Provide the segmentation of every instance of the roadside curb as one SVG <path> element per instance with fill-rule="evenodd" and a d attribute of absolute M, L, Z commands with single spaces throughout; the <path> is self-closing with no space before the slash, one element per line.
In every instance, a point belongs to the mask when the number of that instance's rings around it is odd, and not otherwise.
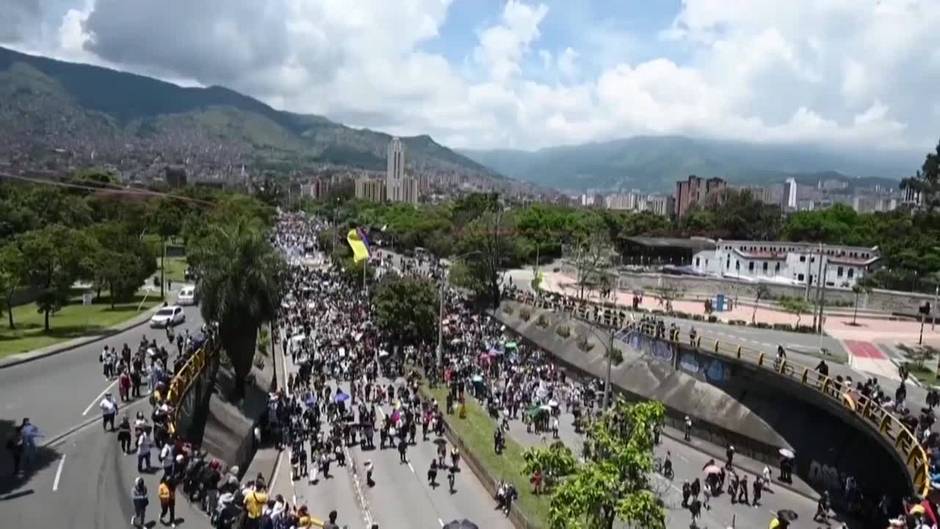
<path fill-rule="evenodd" d="M 95 342 L 100 341 L 147 323 L 154 312 L 163 306 L 159 304 L 154 307 L 148 309 L 128 320 L 106 329 L 100 334 L 78 338 L 47 350 L 41 350 L 14 354 L 0 361 L 0 369 L 11 367 L 73 350 Z"/>

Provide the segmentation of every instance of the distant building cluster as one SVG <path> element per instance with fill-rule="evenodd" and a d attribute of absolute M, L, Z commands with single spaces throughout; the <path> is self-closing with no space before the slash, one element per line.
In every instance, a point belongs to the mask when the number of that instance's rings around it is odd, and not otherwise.
<path fill-rule="evenodd" d="M 672 214 L 673 208 L 673 197 L 663 195 L 642 193 L 636 190 L 628 192 L 621 192 L 603 195 L 598 193 L 585 193 L 577 197 L 577 204 L 586 207 L 601 207 L 612 210 L 635 212 L 650 212 L 657 215 L 668 216 Z"/>
<path fill-rule="evenodd" d="M 705 200 L 715 197 L 720 197 L 720 192 L 727 188 L 727 183 L 722 179 L 717 177 L 704 179 L 691 174 L 686 181 L 677 181 L 674 199 L 674 210 L 677 218 L 681 218 L 685 216 L 692 207 L 701 204 L 705 204 Z"/>

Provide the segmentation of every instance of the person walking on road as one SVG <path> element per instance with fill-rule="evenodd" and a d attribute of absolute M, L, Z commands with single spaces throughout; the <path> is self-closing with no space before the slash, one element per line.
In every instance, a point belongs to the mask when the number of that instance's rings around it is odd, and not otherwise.
<path fill-rule="evenodd" d="M 726 450 L 726 467 L 730 469 L 733 465 L 733 459 L 735 452 L 734 446 L 729 444 Z"/>
<path fill-rule="evenodd" d="M 122 419 L 118 427 L 118 439 L 123 454 L 129 454 L 131 451 L 131 428 L 129 420 L 125 414 Z"/>
<path fill-rule="evenodd" d="M 151 448 L 152 442 L 149 435 L 148 428 L 143 428 L 136 440 L 137 450 L 137 460 L 138 472 L 152 472 L 151 455 Z M 146 462 L 146 468 L 142 464 Z"/>
<path fill-rule="evenodd" d="M 176 527 L 175 506 L 175 482 L 169 476 L 164 476 L 159 485 L 158 492 L 161 508 L 160 522 L 167 526 Z M 169 520 L 165 522 L 164 518 L 169 514 Z"/>
<path fill-rule="evenodd" d="M 12 476 L 16 476 L 20 474 L 21 468 L 21 463 L 24 450 L 24 441 L 22 435 L 22 431 L 21 427 L 16 427 L 6 443 L 6 449 L 10 454 L 13 461 L 13 467 Z"/>
<path fill-rule="evenodd" d="M 146 508 L 149 502 L 148 493 L 143 477 L 139 476 L 135 479 L 135 484 L 131 491 L 134 513 L 130 521 L 132 526 L 139 528 L 145 527 L 146 521 Z"/>
<path fill-rule="evenodd" d="M 691 441 L 692 423 L 691 419 L 687 414 L 684 419 L 684 441 Z"/>
<path fill-rule="evenodd" d="M 118 411 L 118 404 L 115 402 L 111 393 L 107 393 L 99 404 L 102 414 L 102 423 L 104 431 L 115 431 L 115 417 Z"/>

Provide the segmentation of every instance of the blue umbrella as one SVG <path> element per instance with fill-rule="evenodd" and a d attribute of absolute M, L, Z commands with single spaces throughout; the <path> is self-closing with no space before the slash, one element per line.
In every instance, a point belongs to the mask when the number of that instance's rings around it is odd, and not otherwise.
<path fill-rule="evenodd" d="M 349 395 L 339 391 L 335 397 L 335 402 L 344 402 L 350 398 Z"/>

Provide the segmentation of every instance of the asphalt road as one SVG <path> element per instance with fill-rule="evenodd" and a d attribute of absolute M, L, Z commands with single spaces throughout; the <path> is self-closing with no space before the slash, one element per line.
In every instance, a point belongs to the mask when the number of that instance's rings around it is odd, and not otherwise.
<path fill-rule="evenodd" d="M 97 405 L 106 391 L 116 392 L 115 383 L 104 378 L 98 356 L 105 344 L 120 348 L 125 342 L 134 349 L 143 337 L 156 338 L 159 344 L 165 344 L 164 332 L 144 324 L 108 338 L 65 352 L 0 370 L 0 438 L 6 440 L 13 426 L 27 416 L 46 436 L 41 442 L 46 443 L 66 432 L 88 423 L 59 441 L 40 449 L 39 460 L 23 478 L 11 479 L 12 463 L 6 450 L 0 453 L 0 517 L 8 527 L 104 528 L 126 527 L 132 514 L 129 493 L 136 471 L 136 457 L 120 455 L 115 434 L 102 432 Z M 178 333 L 188 328 L 191 333 L 198 331 L 203 322 L 198 307 L 186 307 L 186 322 L 176 328 Z M 138 409 L 150 412 L 146 398 L 122 405 L 120 414 L 133 414 Z M 147 476 L 147 484 L 152 496 L 150 512 L 158 511 L 156 499 L 157 477 Z M 188 511 L 188 505 L 180 499 L 177 509 L 180 513 Z"/>
<path fill-rule="evenodd" d="M 97 404 L 107 390 L 112 390 L 116 394 L 116 381 L 105 379 L 98 358 L 105 344 L 120 349 L 126 343 L 134 350 L 143 337 L 154 339 L 161 345 L 167 344 L 163 329 L 151 329 L 147 323 L 121 333 L 72 350 L 32 361 L 0 369 L 0 419 L 20 422 L 23 417 L 28 417 L 50 439 L 89 418 L 97 415 Z M 191 333 L 198 331 L 203 323 L 198 307 L 185 307 L 186 321 L 176 329 L 177 334 L 188 328 Z M 175 355 L 175 345 L 169 349 Z"/>
<path fill-rule="evenodd" d="M 448 490 L 445 472 L 438 472 L 438 487 L 432 488 L 427 483 L 426 474 L 432 460 L 437 454 L 432 434 L 427 442 L 422 441 L 419 432 L 416 444 L 407 449 L 407 463 L 402 463 L 396 448 L 363 450 L 358 447 L 348 448 L 347 467 L 331 466 L 331 478 L 320 477 L 315 484 L 304 478 L 294 481 L 290 479 L 289 457 L 284 457 L 278 470 L 278 480 L 273 490 L 288 499 L 293 497 L 297 505 L 307 504 L 314 516 L 324 519 L 331 510 L 337 510 L 340 526 L 346 525 L 351 529 L 360 527 L 367 529 L 374 523 L 383 529 L 390 528 L 438 529 L 450 521 L 467 518 L 488 529 L 512 529 L 512 524 L 495 507 L 495 502 L 472 472 L 463 463 L 455 481 L 455 493 Z M 372 462 L 375 485 L 370 488 L 366 483 L 365 464 L 368 460 Z M 286 372 L 295 372 L 296 368 L 288 358 Z M 348 382 L 341 385 L 347 395 L 350 391 Z M 390 413 L 386 405 L 381 413 Z"/>

